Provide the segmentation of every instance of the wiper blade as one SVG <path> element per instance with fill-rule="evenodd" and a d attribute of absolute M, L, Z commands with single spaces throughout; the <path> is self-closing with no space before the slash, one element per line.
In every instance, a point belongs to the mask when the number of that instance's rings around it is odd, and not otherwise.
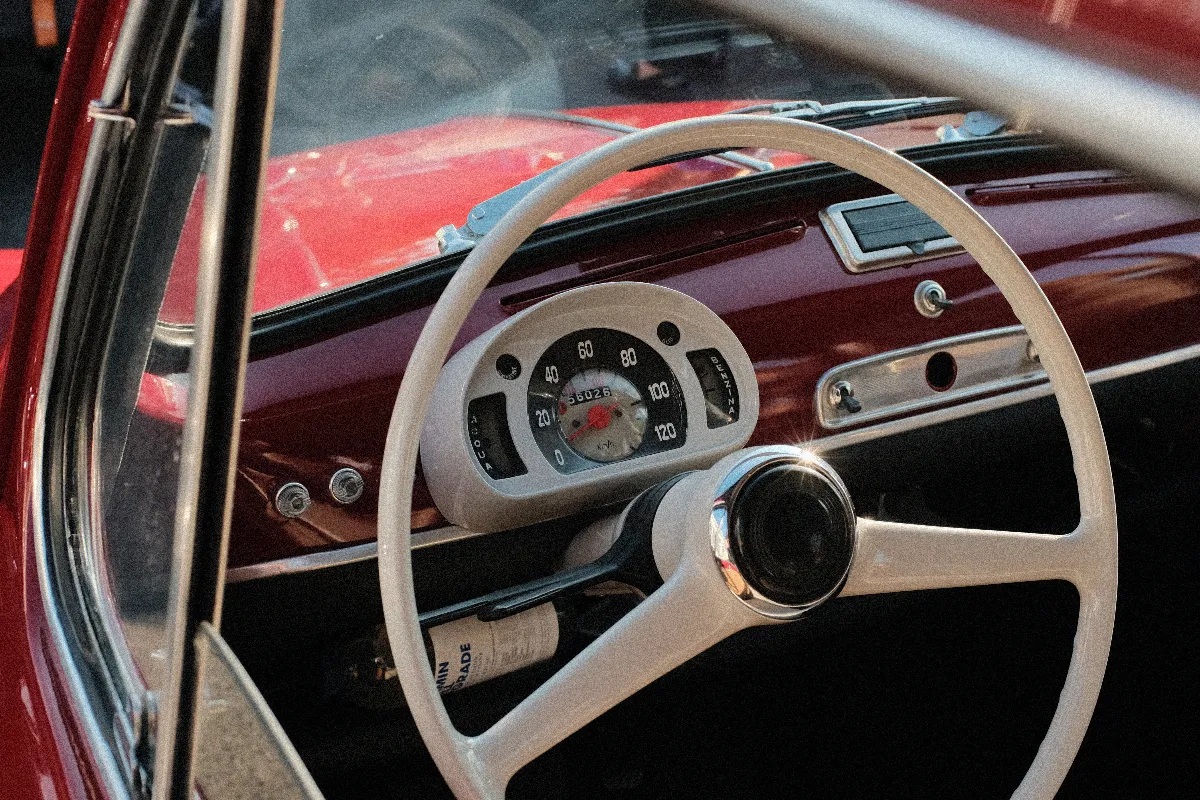
<path fill-rule="evenodd" d="M 557 111 L 521 110 L 510 112 L 509 116 L 553 120 L 573 123 L 619 133 L 623 135 L 638 132 L 641 128 L 612 121 Z M 728 150 L 717 149 L 713 150 L 698 151 L 700 155 L 688 157 L 715 157 L 737 166 L 746 167 L 763 172 L 773 170 L 774 166 L 771 162 Z M 629 171 L 634 171 L 645 168 L 643 165 Z"/>
<path fill-rule="evenodd" d="M 849 124 L 844 127 L 854 127 L 875 124 L 878 117 L 918 110 L 924 112 L 932 108 L 940 111 L 963 107 L 962 99 L 954 97 L 922 97 L 918 97 L 849 101 L 824 104 L 813 100 L 804 100 L 763 103 L 723 112 L 727 114 L 763 114 L 828 123 L 833 120 Z"/>
<path fill-rule="evenodd" d="M 928 116 L 965 109 L 964 101 L 955 97 L 923 97 L 852 101 L 825 104 L 812 100 L 787 101 L 757 104 L 724 112 L 721 115 L 761 114 L 808 121 L 846 130 L 920 116 Z M 719 149 L 709 149 L 678 154 L 635 167 L 631 171 L 669 164 L 724 152 Z"/>
<path fill-rule="evenodd" d="M 815 122 L 843 129 L 851 129 L 910 117 L 946 113 L 963 108 L 963 101 L 954 97 L 922 97 L 840 102 L 825 104 L 811 100 L 788 101 L 758 104 L 723 112 L 727 114 L 765 114 Z M 505 213 L 552 175 L 562 165 L 557 165 L 473 206 L 465 224 L 460 227 L 445 225 L 435 233 L 441 254 L 469 249 L 488 232 Z M 774 169 L 771 163 L 725 149 L 716 148 L 681 153 L 631 168 L 630 172 L 704 157 L 715 157 L 728 162 L 762 171 Z M 610 121 L 553 111 L 522 111 L 511 112 L 511 116 L 551 119 L 587 125 L 625 135 L 641 129 Z"/>
<path fill-rule="evenodd" d="M 445 225 L 435 233 L 441 255 L 470 248 L 489 231 L 505 213 L 552 175 L 562 165 L 557 165 L 473 206 L 464 226 Z M 555 120 L 585 125 L 626 135 L 643 129 L 616 122 L 554 111 L 521 110 L 511 112 L 508 116 Z M 695 155 L 675 156 L 664 164 L 704 157 L 715 157 L 734 166 L 765 172 L 775 169 L 772 163 L 726 149 L 698 151 Z M 636 171 L 657 164 L 647 164 L 629 170 Z"/>

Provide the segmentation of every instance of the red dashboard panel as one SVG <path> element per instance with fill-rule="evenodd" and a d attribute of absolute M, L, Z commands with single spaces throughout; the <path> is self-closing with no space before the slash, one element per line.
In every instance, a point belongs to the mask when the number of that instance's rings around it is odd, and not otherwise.
<path fill-rule="evenodd" d="M 742 340 L 755 366 L 761 393 L 761 418 L 752 443 L 800 442 L 822 435 L 815 417 L 814 389 L 824 371 L 849 361 L 950 336 L 1015 324 L 1010 308 L 968 254 L 960 254 L 867 274 L 848 274 L 816 217 L 822 207 L 855 197 L 827 195 L 818 206 L 808 198 L 766 207 L 744 207 L 696 228 L 661 229 L 500 278 L 485 292 L 460 335 L 459 346 L 541 297 L 584 283 L 614 279 L 658 282 L 695 297 L 717 312 Z M 396 387 L 429 308 L 404 309 L 387 320 L 284 353 L 255 360 L 249 364 L 230 565 L 235 567 L 373 540 L 380 461 Z M 1108 173 L 1072 173 L 1019 176 L 995 174 L 958 187 L 1022 256 L 1058 310 L 1087 369 L 1097 369 L 1200 343 L 1195 319 L 1200 318 L 1200 209 Z M 955 307 L 934 320 L 919 315 L 912 302 L 915 284 L 929 277 L 943 284 Z M 368 481 L 364 497 L 348 507 L 334 503 L 327 488 L 331 474 L 342 466 L 355 466 Z M 272 507 L 276 490 L 290 480 L 308 486 L 314 503 L 300 518 L 285 518 Z M 414 501 L 414 529 L 434 527 L 443 521 L 422 488 Z"/>

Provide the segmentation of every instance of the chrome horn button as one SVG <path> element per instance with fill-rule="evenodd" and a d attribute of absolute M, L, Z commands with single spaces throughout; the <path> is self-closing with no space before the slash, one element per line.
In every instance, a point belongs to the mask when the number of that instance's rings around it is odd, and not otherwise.
<path fill-rule="evenodd" d="M 720 484 L 712 508 L 711 546 L 716 563 L 729 590 L 751 609 L 772 619 L 793 619 L 833 597 L 842 588 L 849 573 L 855 549 L 856 519 L 848 490 L 829 463 L 805 451 L 759 453 L 733 466 Z"/>

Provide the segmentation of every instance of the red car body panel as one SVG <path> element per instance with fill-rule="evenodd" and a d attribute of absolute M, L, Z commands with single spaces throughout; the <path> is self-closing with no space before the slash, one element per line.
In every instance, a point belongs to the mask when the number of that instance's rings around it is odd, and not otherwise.
<path fill-rule="evenodd" d="M 1040 41 L 1054 48 L 1104 63 L 1130 73 L 1139 74 L 1195 92 L 1200 88 L 1200 17 L 1193 3 L 1179 0 L 911 0 L 919 4 L 1025 38 Z"/>
<path fill-rule="evenodd" d="M 30 508 L 30 461 L 34 443 L 34 411 L 56 287 L 92 126 L 87 114 L 88 101 L 99 96 L 127 5 L 126 0 L 80 0 L 67 48 L 43 157 L 19 282 L 10 326 L 3 342 L 3 373 L 0 377 L 0 451 L 6 458 L 0 505 L 0 703 L 0 774 L 5 800 L 41 800 L 48 797 L 107 797 L 85 738 L 72 694 L 68 690 L 38 582 Z"/>
<path fill-rule="evenodd" d="M 15 280 L 20 270 L 24 251 L 20 249 L 0 249 L 0 293 L 6 291 Z"/>
<path fill-rule="evenodd" d="M 534 117 L 475 117 L 454 119 L 431 126 L 274 158 L 267 168 L 253 306 L 258 313 L 368 279 L 439 254 L 435 232 L 448 223 L 460 227 L 477 204 L 572 157 L 612 140 L 620 133 L 582 123 Z M 622 174 L 579 196 L 555 216 L 561 218 L 745 174 L 754 170 L 713 156 Z M 184 229 L 161 316 L 165 322 L 188 324 L 193 318 L 203 188 L 195 195 Z M 690 117 L 719 113 L 747 105 L 753 101 L 733 100 L 575 109 L 569 113 L 641 128 Z M 962 120 L 961 116 L 928 118 L 856 130 L 858 134 L 890 148 L 935 142 L 934 132 L 943 124 Z M 792 153 L 758 152 L 748 154 L 785 168 L 811 160 Z"/>
<path fill-rule="evenodd" d="M 99 95 L 126 6 L 125 0 L 79 0 L 47 143 L 19 282 L 10 281 L 2 295 L 11 296 L 10 317 L 0 335 L 0 452 L 6 459 L 0 498 L 0 742 L 0 778 L 5 799 L 106 796 L 59 662 L 37 578 L 30 511 L 30 459 L 34 445 L 33 415 L 54 296 L 92 126 L 86 114 L 87 101 Z M 1191 4 L 1163 2 L 1008 0 L 1001 2 L 926 2 L 954 13 L 979 13 L 1003 27 L 1085 51 L 1133 71 L 1150 71 L 1186 86 L 1200 83 L 1200 38 Z M 406 229 L 405 236 L 363 245 L 355 258 L 340 260 L 333 248 L 346 240 L 316 238 L 302 246 L 322 248 L 332 280 L 357 280 L 398 243 L 414 248 L 440 224 L 462 222 L 461 210 L 490 194 L 480 175 L 464 170 L 472 184 L 451 208 Z M 412 309 L 381 325 L 397 344 L 373 384 L 364 365 L 351 379 L 304 387 L 342 403 L 353 393 L 368 409 L 389 408 L 397 374 L 426 315 L 424 309 Z M 315 413 L 281 392 L 296 367 L 286 354 L 256 363 L 248 389 L 246 439 L 251 441 L 291 415 Z M 721 257 L 726 263 L 756 269 L 779 268 L 778 258 L 806 253 L 828 259 L 821 237 L 796 228 L 778 232 Z M 589 264 L 554 265 L 536 276 L 493 288 L 463 336 L 470 337 L 505 317 L 515 307 L 502 302 L 513 293 L 536 290 L 536 281 L 576 279 Z M 1159 272 L 1144 269 L 1130 277 L 1145 282 L 1143 312 L 1150 313 L 1174 291 L 1179 313 L 1191 309 L 1193 288 L 1188 275 L 1166 263 Z M 774 306 L 760 293 L 779 289 L 773 283 L 754 287 L 747 282 L 746 295 L 715 303 L 740 333 Z M 1073 332 L 1082 310 L 1103 306 L 1102 283 L 1065 281 L 1050 293 L 1072 311 L 1064 319 Z M 689 272 L 679 273 L 676 266 L 651 267 L 625 274 L 671 282 L 704 281 L 705 271 L 694 261 Z M 280 282 L 299 269 L 304 255 L 299 244 L 280 240 Z M 865 280 L 861 303 L 895 290 L 892 274 Z M 816 314 L 837 286 L 806 287 L 802 301 Z M 974 291 L 980 305 L 995 304 L 985 290 L 965 285 L 952 269 L 944 278 L 957 291 Z M 350 208 L 342 230 L 358 236 L 373 217 Z M 1080 341 L 1081 354 L 1089 365 L 1126 357 L 1125 353 L 1096 352 Z M 798 365 L 780 364 L 777 371 L 763 373 L 768 381 L 793 376 Z M 332 344 L 318 344 L 303 354 L 309 361 L 333 354 Z M 1038 276 L 1057 280 L 1063 267 L 1046 261 Z M 806 436 L 806 431 L 775 428 L 764 433 L 777 437 Z M 769 328 L 751 345 L 769 353 Z M 267 308 L 280 297 L 264 295 L 255 307 Z M 298 199 L 282 191 L 293 188 L 283 180 L 278 189 L 293 205 Z M 1128 236 L 1112 241 L 1115 249 L 1135 243 Z M 338 177 L 328 173 L 319 178 L 332 187 Z M 266 221 L 282 227 L 287 218 L 278 215 Z M 764 420 L 770 425 L 773 411 L 764 405 Z M 243 561 L 262 556 L 243 551 Z M 544 166 L 537 163 L 521 167 L 533 171 Z M 12 271 L 14 255 L 3 256 Z M 274 241 L 264 228 L 264 245 Z M 270 175 L 279 180 L 278 161 Z"/>

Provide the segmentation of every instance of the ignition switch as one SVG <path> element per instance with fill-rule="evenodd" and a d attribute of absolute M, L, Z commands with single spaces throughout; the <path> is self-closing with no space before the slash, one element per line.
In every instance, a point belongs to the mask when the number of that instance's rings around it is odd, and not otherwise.
<path fill-rule="evenodd" d="M 928 318 L 936 318 L 953 306 L 953 301 L 949 299 L 945 290 L 938 282 L 931 280 L 924 280 L 918 284 L 914 293 L 914 303 L 918 312 Z"/>

